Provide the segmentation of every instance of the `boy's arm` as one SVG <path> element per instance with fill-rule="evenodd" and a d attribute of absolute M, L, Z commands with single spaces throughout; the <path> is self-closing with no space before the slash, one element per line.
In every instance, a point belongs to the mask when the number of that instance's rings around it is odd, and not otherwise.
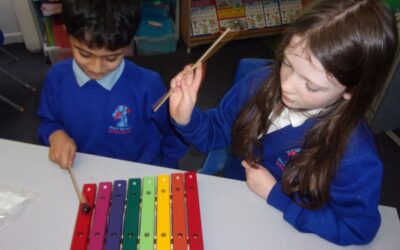
<path fill-rule="evenodd" d="M 41 120 L 38 131 L 39 142 L 50 147 L 49 152 L 49 159 L 64 168 L 72 166 L 75 157 L 76 149 L 76 145 L 73 139 L 69 137 L 66 131 L 65 131 L 61 117 L 61 112 L 60 93 L 56 79 L 58 79 L 58 75 L 54 70 L 50 70 L 49 74 L 48 74 L 42 91 L 38 114 Z"/>
<path fill-rule="evenodd" d="M 57 98 L 57 87 L 55 83 L 51 80 L 54 75 L 51 70 L 46 78 L 44 86 L 41 93 L 41 97 L 38 111 L 38 115 L 41 120 L 37 131 L 38 137 L 40 143 L 46 145 L 50 145 L 50 137 L 55 131 L 60 130 L 64 130 L 64 127 L 60 118 L 59 106 L 60 104 Z"/>
<path fill-rule="evenodd" d="M 161 145 L 162 157 L 161 165 L 164 166 L 174 168 L 178 168 L 178 161 L 183 157 L 184 157 L 187 152 L 188 148 L 188 146 L 174 129 L 173 129 L 171 124 L 169 124 L 167 129 L 163 129 L 162 133 L 164 133 L 163 136 Z M 166 131 L 169 130 L 171 131 Z"/>
<path fill-rule="evenodd" d="M 161 165 L 167 167 L 178 168 L 178 160 L 182 158 L 186 153 L 188 149 L 188 145 L 184 142 L 180 135 L 176 132 L 171 123 L 168 110 L 167 105 L 164 104 L 158 111 L 154 113 L 154 119 L 160 131 L 162 138 L 161 146 L 162 160 Z"/>
<path fill-rule="evenodd" d="M 50 143 L 49 158 L 52 161 L 56 163 L 62 168 L 67 168 L 72 166 L 75 158 L 76 149 L 76 145 L 73 139 L 67 135 L 67 133 L 63 130 L 57 130 L 50 135 L 49 139 Z"/>
<path fill-rule="evenodd" d="M 186 153 L 188 149 L 188 145 L 182 140 L 181 136 L 177 133 L 172 124 L 170 120 L 170 116 L 168 110 L 168 102 L 164 103 L 155 113 L 151 106 L 167 91 L 162 82 L 161 78 L 158 74 L 154 77 L 150 78 L 152 82 L 152 88 L 148 94 L 148 98 L 145 98 L 147 112 L 148 117 L 156 124 L 160 133 L 161 139 L 161 155 L 162 153 L 161 165 L 167 167 L 174 168 L 178 168 L 178 162 Z"/>

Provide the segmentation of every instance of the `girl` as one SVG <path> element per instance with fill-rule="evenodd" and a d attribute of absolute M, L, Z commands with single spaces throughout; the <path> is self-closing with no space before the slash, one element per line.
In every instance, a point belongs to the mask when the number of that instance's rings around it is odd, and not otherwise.
<path fill-rule="evenodd" d="M 205 152 L 231 144 L 238 161 L 224 168 L 224 173 L 227 177 L 246 180 L 249 188 L 277 209 L 283 212 L 283 218 L 301 232 L 312 232 L 327 240 L 340 245 L 366 244 L 374 238 L 380 225 L 380 217 L 378 209 L 382 171 L 382 166 L 375 149 L 372 135 L 363 119 L 364 115 L 374 98 L 382 88 L 397 45 L 397 32 L 393 15 L 379 0 L 323 0 L 314 2 L 288 29 L 280 43 L 275 64 L 247 75 L 227 93 L 217 108 L 203 113 L 194 107 L 204 69 L 200 67 L 191 73 L 188 66 L 171 81 L 173 91 L 170 101 L 170 112 L 176 127 L 186 140 Z"/>

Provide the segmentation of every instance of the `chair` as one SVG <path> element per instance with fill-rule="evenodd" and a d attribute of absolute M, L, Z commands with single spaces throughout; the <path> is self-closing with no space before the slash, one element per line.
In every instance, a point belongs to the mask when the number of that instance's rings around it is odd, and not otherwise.
<path fill-rule="evenodd" d="M 228 147 L 217 149 L 209 152 L 204 163 L 203 164 L 202 168 L 197 171 L 200 173 L 211 175 L 215 175 L 220 173 L 223 169 L 226 164 L 229 164 L 229 161 L 233 159 L 230 155 L 230 147 Z M 234 77 L 233 84 L 235 84 L 242 78 L 246 75 L 260 68 L 271 64 L 274 62 L 273 60 L 257 58 L 244 58 L 239 61 Z"/>
<path fill-rule="evenodd" d="M 400 51 L 397 51 L 394 62 L 391 69 L 388 74 L 384 90 L 375 100 L 369 111 L 367 118 L 368 118 L 372 126 L 373 132 L 376 134 L 381 133 L 385 133 L 390 138 L 400 147 L 400 139 L 399 135 L 392 131 L 396 130 L 400 130 L 400 101 L 398 97 L 398 93 L 400 92 Z"/>
<path fill-rule="evenodd" d="M 35 88 L 29 84 L 22 80 L 16 77 L 8 72 L 2 67 L 0 67 L 0 72 L 4 74 L 15 81 L 21 84 L 32 91 L 36 91 L 36 88 Z M 19 61 L 19 58 L 14 55 L 5 49 L 3 48 L 4 36 L 2 30 L 0 30 L 0 50 L 5 54 L 14 59 L 15 62 Z M 22 112 L 24 109 L 20 106 L 13 102 L 7 98 L 0 94 L 0 100 L 4 101 L 5 102 L 14 108 Z"/>

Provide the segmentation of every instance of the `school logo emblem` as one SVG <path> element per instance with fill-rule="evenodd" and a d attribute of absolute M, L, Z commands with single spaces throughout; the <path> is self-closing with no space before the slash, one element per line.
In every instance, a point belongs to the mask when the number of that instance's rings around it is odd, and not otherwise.
<path fill-rule="evenodd" d="M 126 134 L 131 132 L 132 128 L 129 124 L 128 121 L 128 116 L 127 116 L 131 111 L 131 109 L 125 105 L 119 105 L 112 114 L 113 120 L 114 120 L 114 124 L 110 126 L 109 127 L 109 133 L 118 134 Z"/>
<path fill-rule="evenodd" d="M 286 157 L 282 158 L 280 157 L 279 156 L 275 163 L 282 171 L 285 171 L 287 163 L 288 163 L 289 159 L 295 156 L 299 153 L 301 149 L 299 148 L 296 148 L 288 150 L 284 153 L 286 153 Z"/>

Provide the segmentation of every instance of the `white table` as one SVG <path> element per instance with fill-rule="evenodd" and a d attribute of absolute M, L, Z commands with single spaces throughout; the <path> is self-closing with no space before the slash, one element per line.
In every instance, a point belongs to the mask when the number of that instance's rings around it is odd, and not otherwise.
<path fill-rule="evenodd" d="M 48 148 L 35 145 L 4 140 L 0 139 L 0 184 L 19 188 L 36 193 L 36 198 L 19 216 L 16 220 L 0 231 L 0 249 L 6 250 L 33 249 L 65 250 L 69 248 L 75 222 L 78 205 L 78 201 L 67 171 L 62 170 L 48 160 Z M 282 213 L 270 206 L 249 190 L 244 182 L 198 174 L 198 181 L 203 232 L 205 249 L 227 250 L 276 249 L 343 249 L 312 234 L 306 234 L 298 232 L 282 218 Z M 102 181 L 126 180 L 133 177 L 155 176 L 165 173 L 178 172 L 175 170 L 78 153 L 74 169 L 79 183 L 98 183 Z M 382 224 L 377 236 L 371 244 L 364 246 L 350 246 L 345 249 L 375 249 L 380 250 L 400 248 L 400 223 L 395 208 L 381 206 Z"/>

